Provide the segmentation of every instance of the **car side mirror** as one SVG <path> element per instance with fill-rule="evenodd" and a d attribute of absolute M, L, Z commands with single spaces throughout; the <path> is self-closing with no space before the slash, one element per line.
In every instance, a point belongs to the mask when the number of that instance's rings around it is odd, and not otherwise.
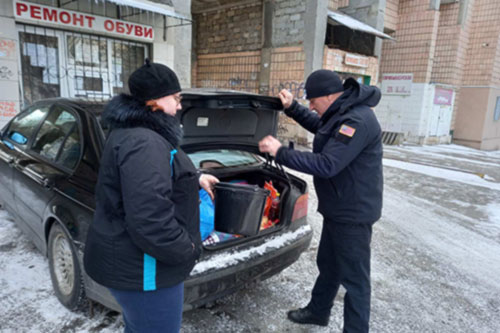
<path fill-rule="evenodd" d="M 12 132 L 11 132 L 9 136 L 9 139 L 19 144 L 23 144 L 22 145 L 26 144 L 28 140 L 25 136 L 18 132 L 14 132 L 16 131 Z"/>

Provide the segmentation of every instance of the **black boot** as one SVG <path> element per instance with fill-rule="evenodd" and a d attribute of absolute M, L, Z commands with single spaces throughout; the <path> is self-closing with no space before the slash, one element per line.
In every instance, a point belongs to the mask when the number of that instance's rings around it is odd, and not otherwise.
<path fill-rule="evenodd" d="M 326 317 L 317 315 L 312 312 L 307 308 L 296 309 L 298 310 L 292 310 L 288 312 L 288 319 L 295 323 L 302 324 L 312 324 L 322 326 L 327 326 L 329 321 L 329 316 Z"/>

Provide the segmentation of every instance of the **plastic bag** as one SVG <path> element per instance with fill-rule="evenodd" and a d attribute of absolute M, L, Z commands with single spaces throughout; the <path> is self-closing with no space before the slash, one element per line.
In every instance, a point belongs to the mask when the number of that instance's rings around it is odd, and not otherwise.
<path fill-rule="evenodd" d="M 222 242 L 229 241 L 229 240 L 241 237 L 240 235 L 237 235 L 219 232 L 218 231 L 214 231 L 203 241 L 203 245 L 208 246 L 206 245 L 211 245 L 216 244 Z"/>
<path fill-rule="evenodd" d="M 206 239 L 214 230 L 214 204 L 208 193 L 202 188 L 199 192 L 200 202 L 199 206 L 200 214 L 200 232 L 202 241 Z"/>

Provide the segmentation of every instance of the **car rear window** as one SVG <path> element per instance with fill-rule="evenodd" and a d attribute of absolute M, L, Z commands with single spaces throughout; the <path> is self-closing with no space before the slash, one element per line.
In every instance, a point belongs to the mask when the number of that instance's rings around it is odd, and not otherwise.
<path fill-rule="evenodd" d="M 196 168 L 208 169 L 215 168 L 232 167 L 239 166 L 256 164 L 261 162 L 259 158 L 255 155 L 251 153 L 238 150 L 221 149 L 217 150 L 200 151 L 193 153 L 188 154 Z"/>

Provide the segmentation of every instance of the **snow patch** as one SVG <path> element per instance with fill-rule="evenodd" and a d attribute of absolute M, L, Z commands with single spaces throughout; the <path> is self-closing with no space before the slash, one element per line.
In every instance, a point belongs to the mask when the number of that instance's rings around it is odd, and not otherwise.
<path fill-rule="evenodd" d="M 464 183 L 469 185 L 478 186 L 491 189 L 492 190 L 500 191 L 500 184 L 490 182 L 482 178 L 478 175 L 457 171 L 417 164 L 394 160 L 383 158 L 383 165 L 385 166 L 397 168 L 412 172 L 418 173 L 433 177 Z"/>
<path fill-rule="evenodd" d="M 215 255 L 206 261 L 199 262 L 194 268 L 191 275 L 194 275 L 202 273 L 212 269 L 218 268 L 218 269 L 235 265 L 242 261 L 243 261 L 256 255 L 261 255 L 272 249 L 278 249 L 288 244 L 312 230 L 309 225 L 305 225 L 292 232 L 288 232 L 270 239 L 260 246 L 254 247 L 235 253 L 224 253 L 219 255 Z"/>
<path fill-rule="evenodd" d="M 489 203 L 485 208 L 485 210 L 491 223 L 496 224 L 500 226 L 500 203 Z"/>

